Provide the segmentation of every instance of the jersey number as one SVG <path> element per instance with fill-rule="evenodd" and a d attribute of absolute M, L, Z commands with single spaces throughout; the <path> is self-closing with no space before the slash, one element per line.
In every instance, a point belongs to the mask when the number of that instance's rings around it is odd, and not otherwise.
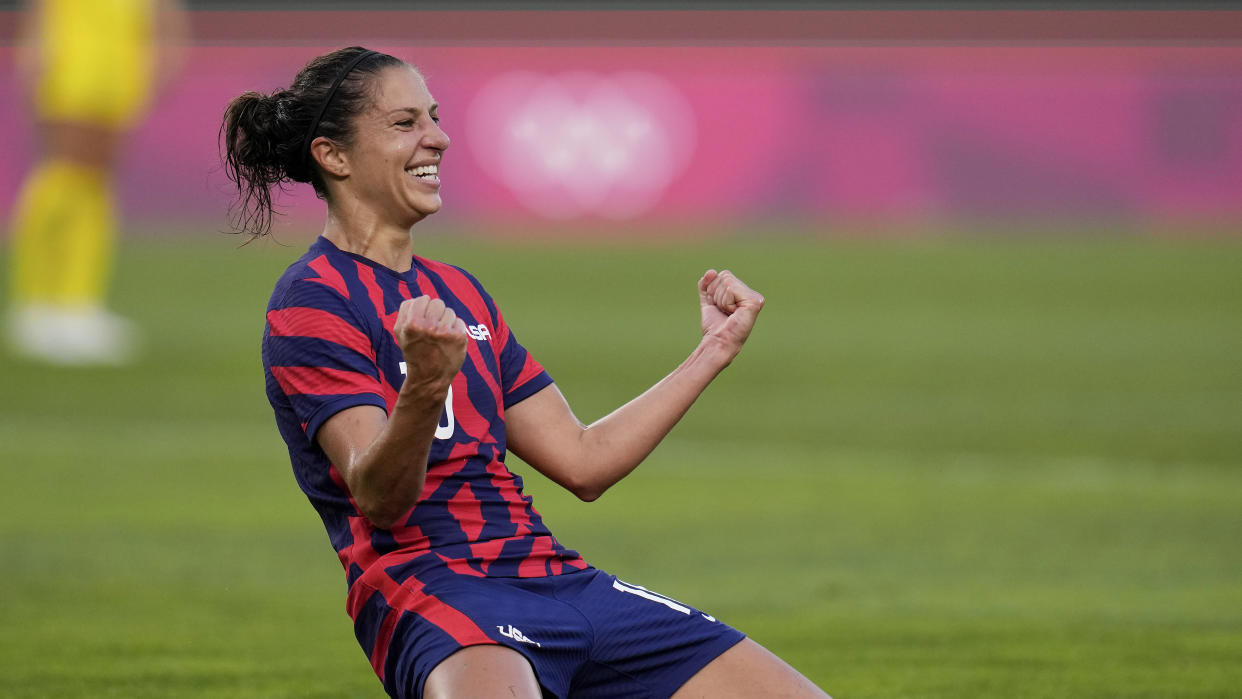
<path fill-rule="evenodd" d="M 446 397 L 444 410 L 443 414 L 434 434 L 434 438 L 438 440 L 445 440 L 451 438 L 455 430 L 455 421 L 453 407 L 453 391 L 450 384 Z M 399 366 L 402 376 L 407 375 L 407 364 L 400 361 Z"/>

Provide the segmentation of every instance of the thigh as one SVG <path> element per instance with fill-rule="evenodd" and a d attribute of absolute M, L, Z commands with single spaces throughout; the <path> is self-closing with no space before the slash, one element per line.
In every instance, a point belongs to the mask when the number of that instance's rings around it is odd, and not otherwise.
<path fill-rule="evenodd" d="M 691 678 L 673 695 L 674 699 L 740 698 L 757 697 L 823 699 L 828 695 L 775 655 L 750 639 L 746 639 L 716 658 Z"/>
<path fill-rule="evenodd" d="M 708 614 L 646 588 L 623 581 L 597 570 L 593 582 L 570 600 L 590 621 L 594 634 L 588 661 L 574 678 L 571 694 L 576 697 L 599 699 L 618 697 L 668 697 L 701 669 L 744 638 L 743 634 Z"/>
<path fill-rule="evenodd" d="M 456 697 L 503 697 L 515 699 L 541 699 L 542 693 L 533 670 L 527 659 L 515 650 L 500 645 L 481 645 L 466 647 L 451 655 L 432 670 L 424 684 L 423 699 L 446 699 Z"/>
<path fill-rule="evenodd" d="M 441 691 L 430 696 L 444 696 L 443 689 L 457 687 L 463 679 L 484 679 L 493 672 L 477 670 L 481 662 L 497 668 L 496 677 L 521 687 L 528 672 L 538 687 L 555 696 L 566 696 L 575 668 L 585 658 L 591 630 L 572 607 L 556 600 L 550 589 L 561 581 L 482 578 L 436 569 L 413 573 L 390 567 L 383 574 L 369 574 L 355 582 L 349 606 L 355 621 L 355 634 L 390 696 L 420 697 L 435 673 L 441 677 L 437 684 Z M 489 696 L 484 692 L 455 690 L 448 693 L 453 696 Z"/>

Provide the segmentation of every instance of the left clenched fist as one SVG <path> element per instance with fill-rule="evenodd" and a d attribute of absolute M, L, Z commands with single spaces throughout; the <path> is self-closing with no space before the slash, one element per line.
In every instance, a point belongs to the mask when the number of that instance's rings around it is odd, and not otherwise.
<path fill-rule="evenodd" d="M 763 295 L 752 289 L 727 270 L 718 272 L 710 268 L 699 281 L 699 290 L 703 338 L 717 340 L 735 355 L 749 336 L 757 317 L 765 302 Z"/>

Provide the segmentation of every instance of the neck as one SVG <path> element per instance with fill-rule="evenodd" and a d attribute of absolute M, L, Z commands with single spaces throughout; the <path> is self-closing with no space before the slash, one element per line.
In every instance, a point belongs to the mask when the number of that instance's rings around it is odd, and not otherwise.
<path fill-rule="evenodd" d="M 410 270 L 413 251 L 413 241 L 410 229 L 385 224 L 371 217 L 354 217 L 344 216 L 330 208 L 322 235 L 341 250 L 362 256 L 398 272 L 404 272 Z"/>

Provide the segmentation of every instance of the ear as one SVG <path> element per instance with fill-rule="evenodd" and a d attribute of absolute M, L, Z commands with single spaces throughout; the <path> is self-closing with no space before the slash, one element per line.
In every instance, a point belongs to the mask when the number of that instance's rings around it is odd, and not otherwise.
<path fill-rule="evenodd" d="M 310 147 L 311 155 L 325 173 L 338 177 L 347 177 L 350 173 L 349 161 L 346 152 L 337 144 L 328 138 L 321 136 L 313 140 Z"/>

